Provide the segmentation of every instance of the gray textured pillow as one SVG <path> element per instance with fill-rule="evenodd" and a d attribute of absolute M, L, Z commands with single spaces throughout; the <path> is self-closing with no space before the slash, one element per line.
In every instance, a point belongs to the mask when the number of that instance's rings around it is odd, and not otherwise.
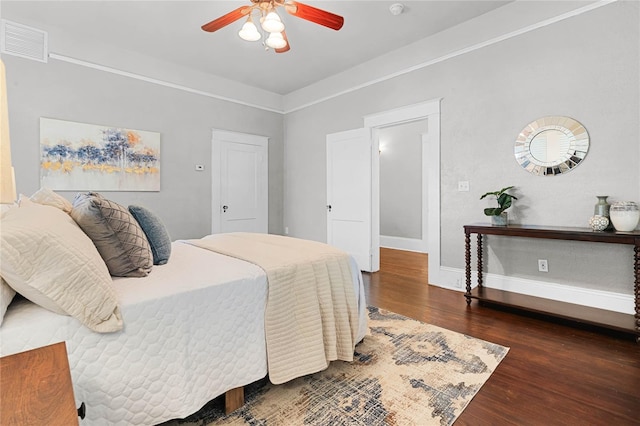
<path fill-rule="evenodd" d="M 126 208 L 95 193 L 78 193 L 74 200 L 71 216 L 93 242 L 108 268 L 111 275 L 116 276 L 140 277 L 147 276 L 153 265 L 153 255 L 145 233 L 135 219 Z"/>
<path fill-rule="evenodd" d="M 145 207 L 134 205 L 130 205 L 128 208 L 130 212 L 137 221 L 143 230 L 150 244 L 153 255 L 153 261 L 154 265 L 162 265 L 168 262 L 171 252 L 171 238 L 166 228 L 159 217 Z"/>

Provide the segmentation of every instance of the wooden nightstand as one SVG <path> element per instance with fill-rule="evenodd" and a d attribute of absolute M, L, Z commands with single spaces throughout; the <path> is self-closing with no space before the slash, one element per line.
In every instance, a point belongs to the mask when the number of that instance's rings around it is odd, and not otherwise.
<path fill-rule="evenodd" d="M 78 425 L 78 410 L 76 410 L 65 342 L 55 344 L 0 358 L 0 424 L 4 426 L 13 425 Z"/>

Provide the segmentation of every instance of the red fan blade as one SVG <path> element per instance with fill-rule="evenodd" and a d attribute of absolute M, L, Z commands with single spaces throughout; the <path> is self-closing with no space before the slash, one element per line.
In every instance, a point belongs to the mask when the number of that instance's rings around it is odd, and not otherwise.
<path fill-rule="evenodd" d="M 285 31 L 282 31 L 282 35 L 287 44 L 285 47 L 276 49 L 275 50 L 276 53 L 282 53 L 286 52 L 290 50 L 290 47 L 288 39 Z"/>
<path fill-rule="evenodd" d="M 294 1 L 290 1 L 285 4 L 285 8 L 288 13 L 294 16 L 316 23 L 335 30 L 341 29 L 344 23 L 344 18 L 340 16 L 317 8 Z"/>
<path fill-rule="evenodd" d="M 213 32 L 218 30 L 236 21 L 245 16 L 250 12 L 251 8 L 250 6 L 242 6 L 233 11 L 214 20 L 206 24 L 201 27 L 204 31 Z"/>

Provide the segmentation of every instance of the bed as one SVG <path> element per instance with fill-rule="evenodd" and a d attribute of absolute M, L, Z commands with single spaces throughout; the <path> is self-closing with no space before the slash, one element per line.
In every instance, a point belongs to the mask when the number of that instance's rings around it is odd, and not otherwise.
<path fill-rule="evenodd" d="M 76 402 L 86 404 L 86 417 L 81 424 L 124 424 L 151 425 L 192 414 L 215 397 L 263 378 L 271 373 L 268 353 L 269 329 L 264 323 L 268 316 L 270 275 L 262 268 L 235 255 L 221 254 L 199 245 L 199 240 L 173 241 L 170 245 L 171 259 L 163 265 L 156 264 L 147 276 L 112 277 L 110 283 L 118 303 L 116 310 L 122 322 L 122 329 L 109 332 L 97 332 L 73 316 L 61 315 L 19 296 L 14 298 L 6 310 L 0 329 L 0 355 L 4 356 L 61 341 L 66 342 Z M 353 259 L 349 258 L 349 282 L 357 307 L 357 320 L 352 332 L 354 342 L 361 340 L 366 332 L 366 306 L 361 275 Z M 217 236 L 208 236 L 201 240 L 212 240 Z M 287 320 L 295 326 L 298 321 Z"/>

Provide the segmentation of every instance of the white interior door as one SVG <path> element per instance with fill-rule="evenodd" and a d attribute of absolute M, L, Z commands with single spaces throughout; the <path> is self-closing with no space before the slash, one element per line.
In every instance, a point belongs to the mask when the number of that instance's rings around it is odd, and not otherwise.
<path fill-rule="evenodd" d="M 268 161 L 267 146 L 268 138 L 260 136 L 216 130 L 213 137 L 213 159 L 214 169 L 212 173 L 213 186 L 212 209 L 212 233 L 239 232 L 247 232 L 268 233 Z"/>
<path fill-rule="evenodd" d="M 361 270 L 374 272 L 372 265 L 372 223 L 371 219 L 372 203 L 372 143 L 370 130 L 363 128 L 327 135 L 327 242 L 351 254 L 357 261 Z"/>

